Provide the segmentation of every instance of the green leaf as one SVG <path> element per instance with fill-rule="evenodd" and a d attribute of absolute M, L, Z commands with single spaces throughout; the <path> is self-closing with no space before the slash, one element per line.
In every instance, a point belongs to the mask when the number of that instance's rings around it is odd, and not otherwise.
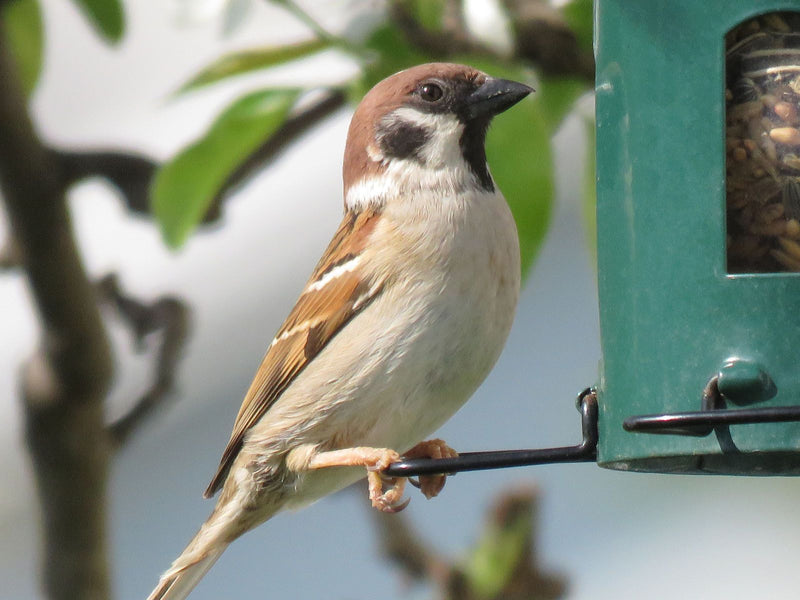
<path fill-rule="evenodd" d="M 527 98 L 495 119 L 488 134 L 486 144 L 488 161 L 494 178 L 509 204 L 517 225 L 519 235 L 523 278 L 526 276 L 541 246 L 550 221 L 554 194 L 553 161 L 550 142 L 550 131 L 540 103 Z"/>
<path fill-rule="evenodd" d="M 315 39 L 308 41 L 289 45 L 248 50 L 232 53 L 222 57 L 203 69 L 179 88 L 176 94 L 181 94 L 208 85 L 226 78 L 256 70 L 270 67 L 312 54 L 329 46 L 329 42 L 322 40 Z"/>
<path fill-rule="evenodd" d="M 551 135 L 555 133 L 563 120 L 571 110 L 576 100 L 584 93 L 591 89 L 587 82 L 578 78 L 561 77 L 557 78 L 544 78 L 539 82 L 535 95 L 536 100 L 541 103 L 541 108 Z"/>
<path fill-rule="evenodd" d="M 583 211 L 588 245 L 591 253 L 596 259 L 597 249 L 596 193 L 596 140 L 595 119 L 586 116 L 585 123 L 587 143 L 586 148 L 586 161 L 583 185 Z"/>
<path fill-rule="evenodd" d="M 415 20 L 426 29 L 433 31 L 440 31 L 442 27 L 445 4 L 445 0 L 405 0 L 404 4 L 406 9 Z"/>
<path fill-rule="evenodd" d="M 573 0 L 562 8 L 562 13 L 568 25 L 575 35 L 581 48 L 585 51 L 592 51 L 593 45 L 593 0 Z"/>
<path fill-rule="evenodd" d="M 365 43 L 365 48 L 375 54 L 376 59 L 365 66 L 361 76 L 349 90 L 351 101 L 357 102 L 377 83 L 383 79 L 399 71 L 414 65 L 430 62 L 432 58 L 421 53 L 409 44 L 395 27 L 387 25 L 379 28 L 371 35 Z"/>
<path fill-rule="evenodd" d="M 120 0 L 73 0 L 82 11 L 95 29 L 107 42 L 114 44 L 121 40 L 124 30 L 124 15 L 122 5 Z"/>
<path fill-rule="evenodd" d="M 222 188 L 230 174 L 238 167 L 267 139 L 282 125 L 300 92 L 296 89 L 272 89 L 255 92 L 237 100 L 222 113 L 203 136 L 161 167 L 155 177 L 152 193 L 152 209 L 168 245 L 174 248 L 179 247 L 202 219 L 217 194 Z"/>
<path fill-rule="evenodd" d="M 25 94 L 29 97 L 35 88 L 41 72 L 43 56 L 43 26 L 40 8 L 37 0 L 13 0 L 3 6 L 0 12 L 0 20 L 4 21 L 6 34 L 8 38 L 11 53 L 17 66 L 19 75 Z"/>
<path fill-rule="evenodd" d="M 482 536 L 472 553 L 465 568 L 465 573 L 470 589 L 477 598 L 486 599 L 497 598 L 504 590 L 513 574 L 516 567 L 524 556 L 526 546 L 531 534 L 532 523 L 528 514 L 520 514 L 512 522 L 505 524 L 501 527 L 496 524 L 492 525 Z"/>
<path fill-rule="evenodd" d="M 473 55 L 459 55 L 452 58 L 453 62 L 469 65 L 493 77 L 502 78 L 526 83 L 530 83 L 532 75 L 530 70 L 518 62 L 510 62 L 500 61 L 488 58 L 484 55 Z"/>

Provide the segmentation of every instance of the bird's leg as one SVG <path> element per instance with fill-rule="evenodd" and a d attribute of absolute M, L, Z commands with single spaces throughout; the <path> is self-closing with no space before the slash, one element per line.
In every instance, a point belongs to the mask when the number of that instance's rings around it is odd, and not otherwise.
<path fill-rule="evenodd" d="M 457 457 L 458 453 L 447 445 L 443 440 L 437 438 L 421 442 L 403 454 L 403 457 L 408 459 L 417 458 L 427 458 L 436 459 Z M 436 475 L 424 475 L 419 477 L 419 487 L 422 493 L 429 499 L 438 495 L 444 487 L 446 479 L 446 474 L 440 474 Z"/>
<path fill-rule="evenodd" d="M 316 469 L 339 466 L 359 466 L 366 467 L 369 487 L 369 496 L 373 507 L 384 512 L 398 512 L 406 507 L 410 499 L 400 503 L 405 486 L 406 478 L 394 478 L 392 488 L 384 492 L 381 472 L 391 464 L 400 460 L 400 455 L 394 450 L 383 448 L 360 447 L 315 453 L 308 460 L 305 469 Z"/>

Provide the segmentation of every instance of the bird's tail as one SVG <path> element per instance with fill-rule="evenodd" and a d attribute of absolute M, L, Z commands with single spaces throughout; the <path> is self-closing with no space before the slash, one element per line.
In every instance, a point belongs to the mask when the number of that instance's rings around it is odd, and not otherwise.
<path fill-rule="evenodd" d="M 230 543 L 241 534 L 269 518 L 279 509 L 279 505 L 264 507 L 255 519 L 251 514 L 247 520 L 242 518 L 239 499 L 235 499 L 220 500 L 212 513 L 181 554 L 161 577 L 158 584 L 146 600 L 184 600 L 221 555 Z"/>
<path fill-rule="evenodd" d="M 157 586 L 149 596 L 147 600 L 184 600 L 221 555 L 235 536 L 230 536 L 228 529 L 235 511 L 227 510 L 232 506 L 222 507 L 218 505 L 178 558 L 173 562 L 171 566 L 161 577 Z"/>
<path fill-rule="evenodd" d="M 175 562 L 170 569 L 162 575 L 157 586 L 149 596 L 147 600 L 184 600 L 224 551 L 228 544 L 219 544 L 203 553 L 190 553 L 192 542 Z"/>

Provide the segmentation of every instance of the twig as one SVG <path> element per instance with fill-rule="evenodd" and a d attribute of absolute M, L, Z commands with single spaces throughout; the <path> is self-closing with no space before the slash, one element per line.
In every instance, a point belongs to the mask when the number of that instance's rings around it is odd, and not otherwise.
<path fill-rule="evenodd" d="M 475 574 L 470 571 L 472 566 L 447 559 L 431 549 L 430 545 L 415 531 L 403 514 L 387 514 L 371 510 L 377 529 L 382 553 L 412 580 L 431 581 L 439 591 L 439 597 L 448 600 L 555 600 L 564 596 L 566 588 L 565 578 L 540 571 L 533 539 L 538 508 L 538 496 L 534 488 L 508 490 L 498 497 L 489 513 L 483 534 L 476 544 L 472 552 L 491 552 L 495 547 L 502 553 L 506 549 L 501 547 L 509 537 L 509 533 L 517 532 L 520 524 L 527 525 L 524 542 L 508 575 L 502 582 L 502 589 L 486 597 L 486 591 L 475 589 Z"/>
<path fill-rule="evenodd" d="M 9 233 L 0 247 L 0 271 L 5 270 L 11 270 L 22 266 L 22 256 L 20 247 L 16 240 L 15 236 Z"/>
<path fill-rule="evenodd" d="M 131 211 L 150 217 L 150 185 L 158 165 L 149 158 L 122 151 L 103 150 L 87 152 L 76 152 L 50 148 L 47 152 L 55 167 L 61 184 L 65 187 L 83 179 L 95 176 L 104 178 L 113 184 L 122 194 L 126 204 Z M 224 201 L 285 149 L 313 127 L 344 105 L 346 100 L 345 94 L 339 90 L 331 90 L 315 103 L 285 121 L 278 130 L 230 174 L 211 203 L 203 219 L 206 224 L 217 221 L 221 214 Z"/>
<path fill-rule="evenodd" d="M 190 314 L 188 306 L 180 299 L 169 296 L 164 296 L 149 304 L 143 303 L 123 293 L 118 284 L 117 277 L 112 274 L 102 278 L 97 286 L 102 301 L 114 307 L 120 316 L 131 328 L 138 352 L 146 348 L 145 339 L 149 334 L 161 331 L 161 341 L 154 359 L 155 369 L 153 381 L 149 389 L 136 401 L 128 412 L 108 426 L 110 436 L 113 444 L 118 447 L 124 444 L 136 430 L 162 406 L 173 390 L 177 366 L 188 338 Z"/>
<path fill-rule="evenodd" d="M 152 178 L 158 166 L 156 162 L 144 156 L 124 151 L 107 150 L 85 151 L 80 152 L 50 148 L 48 150 L 52 162 L 57 165 L 62 184 L 66 187 L 90 177 L 102 177 L 111 183 L 120 191 L 129 209 L 134 212 L 149 215 L 149 190 Z"/>
<path fill-rule="evenodd" d="M 27 443 L 31 456 L 43 518 L 43 573 L 45 592 L 49 598 L 69 600 L 102 599 L 110 596 L 106 525 L 106 482 L 110 454 L 104 419 L 103 402 L 111 380 L 112 368 L 109 345 L 94 297 L 94 292 L 84 270 L 74 239 L 67 207 L 55 166 L 34 130 L 11 54 L 3 21 L 0 17 L 0 182 L 12 233 L 19 247 L 42 329 L 41 349 L 28 363 L 22 375 L 22 399 Z"/>
<path fill-rule="evenodd" d="M 389 13 L 391 22 L 399 27 L 405 37 L 416 47 L 433 56 L 445 58 L 451 56 L 469 53 L 478 49 L 478 44 L 472 40 L 467 32 L 460 14 L 460 6 L 454 10 L 451 2 L 446 5 L 442 26 L 442 31 L 437 32 L 427 29 L 415 19 L 407 4 L 401 0 L 393 0 L 389 5 Z M 480 47 L 480 52 L 487 52 L 486 48 Z"/>
<path fill-rule="evenodd" d="M 444 585 L 450 577 L 452 567 L 447 560 L 432 549 L 420 536 L 414 529 L 406 516 L 402 513 L 388 514 L 370 508 L 370 513 L 375 525 L 380 543 L 380 550 L 387 560 L 398 566 L 401 572 L 413 580 L 420 581 L 430 580 L 440 586 Z"/>
<path fill-rule="evenodd" d="M 594 79 L 594 61 L 591 52 L 581 49 L 577 38 L 567 25 L 559 11 L 548 3 L 525 0 L 506 0 L 505 4 L 510 16 L 515 33 L 514 55 L 536 66 L 544 74 L 552 76 L 578 76 L 593 85 Z M 402 0 L 392 0 L 389 4 L 390 17 L 412 44 L 429 54 L 440 59 L 472 53 L 493 55 L 493 51 L 470 36 L 460 15 L 450 2 L 446 4 L 441 31 L 431 31 L 418 22 Z"/>
<path fill-rule="evenodd" d="M 504 0 L 510 14 L 515 33 L 516 46 L 515 51 L 516 55 L 538 67 L 543 74 L 551 76 L 578 76 L 593 86 L 594 82 L 594 58 L 590 49 L 581 48 L 577 37 L 564 20 L 562 14 L 548 2 L 532 2 L 528 0 Z"/>
<path fill-rule="evenodd" d="M 288 146 L 299 138 L 307 131 L 345 105 L 346 95 L 340 90 L 330 90 L 317 102 L 285 121 L 273 135 L 269 138 L 234 171 L 230 174 L 212 203 L 212 210 L 218 212 L 221 202 L 229 195 L 233 193 Z"/>

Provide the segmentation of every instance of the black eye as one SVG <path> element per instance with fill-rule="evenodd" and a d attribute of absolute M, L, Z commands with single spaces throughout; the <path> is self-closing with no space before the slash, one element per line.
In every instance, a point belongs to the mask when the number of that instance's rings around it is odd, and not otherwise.
<path fill-rule="evenodd" d="M 439 100 L 443 95 L 443 90 L 439 85 L 432 83 L 427 83 L 422 85 L 419 89 L 419 94 L 422 99 L 429 102 L 435 102 Z"/>

